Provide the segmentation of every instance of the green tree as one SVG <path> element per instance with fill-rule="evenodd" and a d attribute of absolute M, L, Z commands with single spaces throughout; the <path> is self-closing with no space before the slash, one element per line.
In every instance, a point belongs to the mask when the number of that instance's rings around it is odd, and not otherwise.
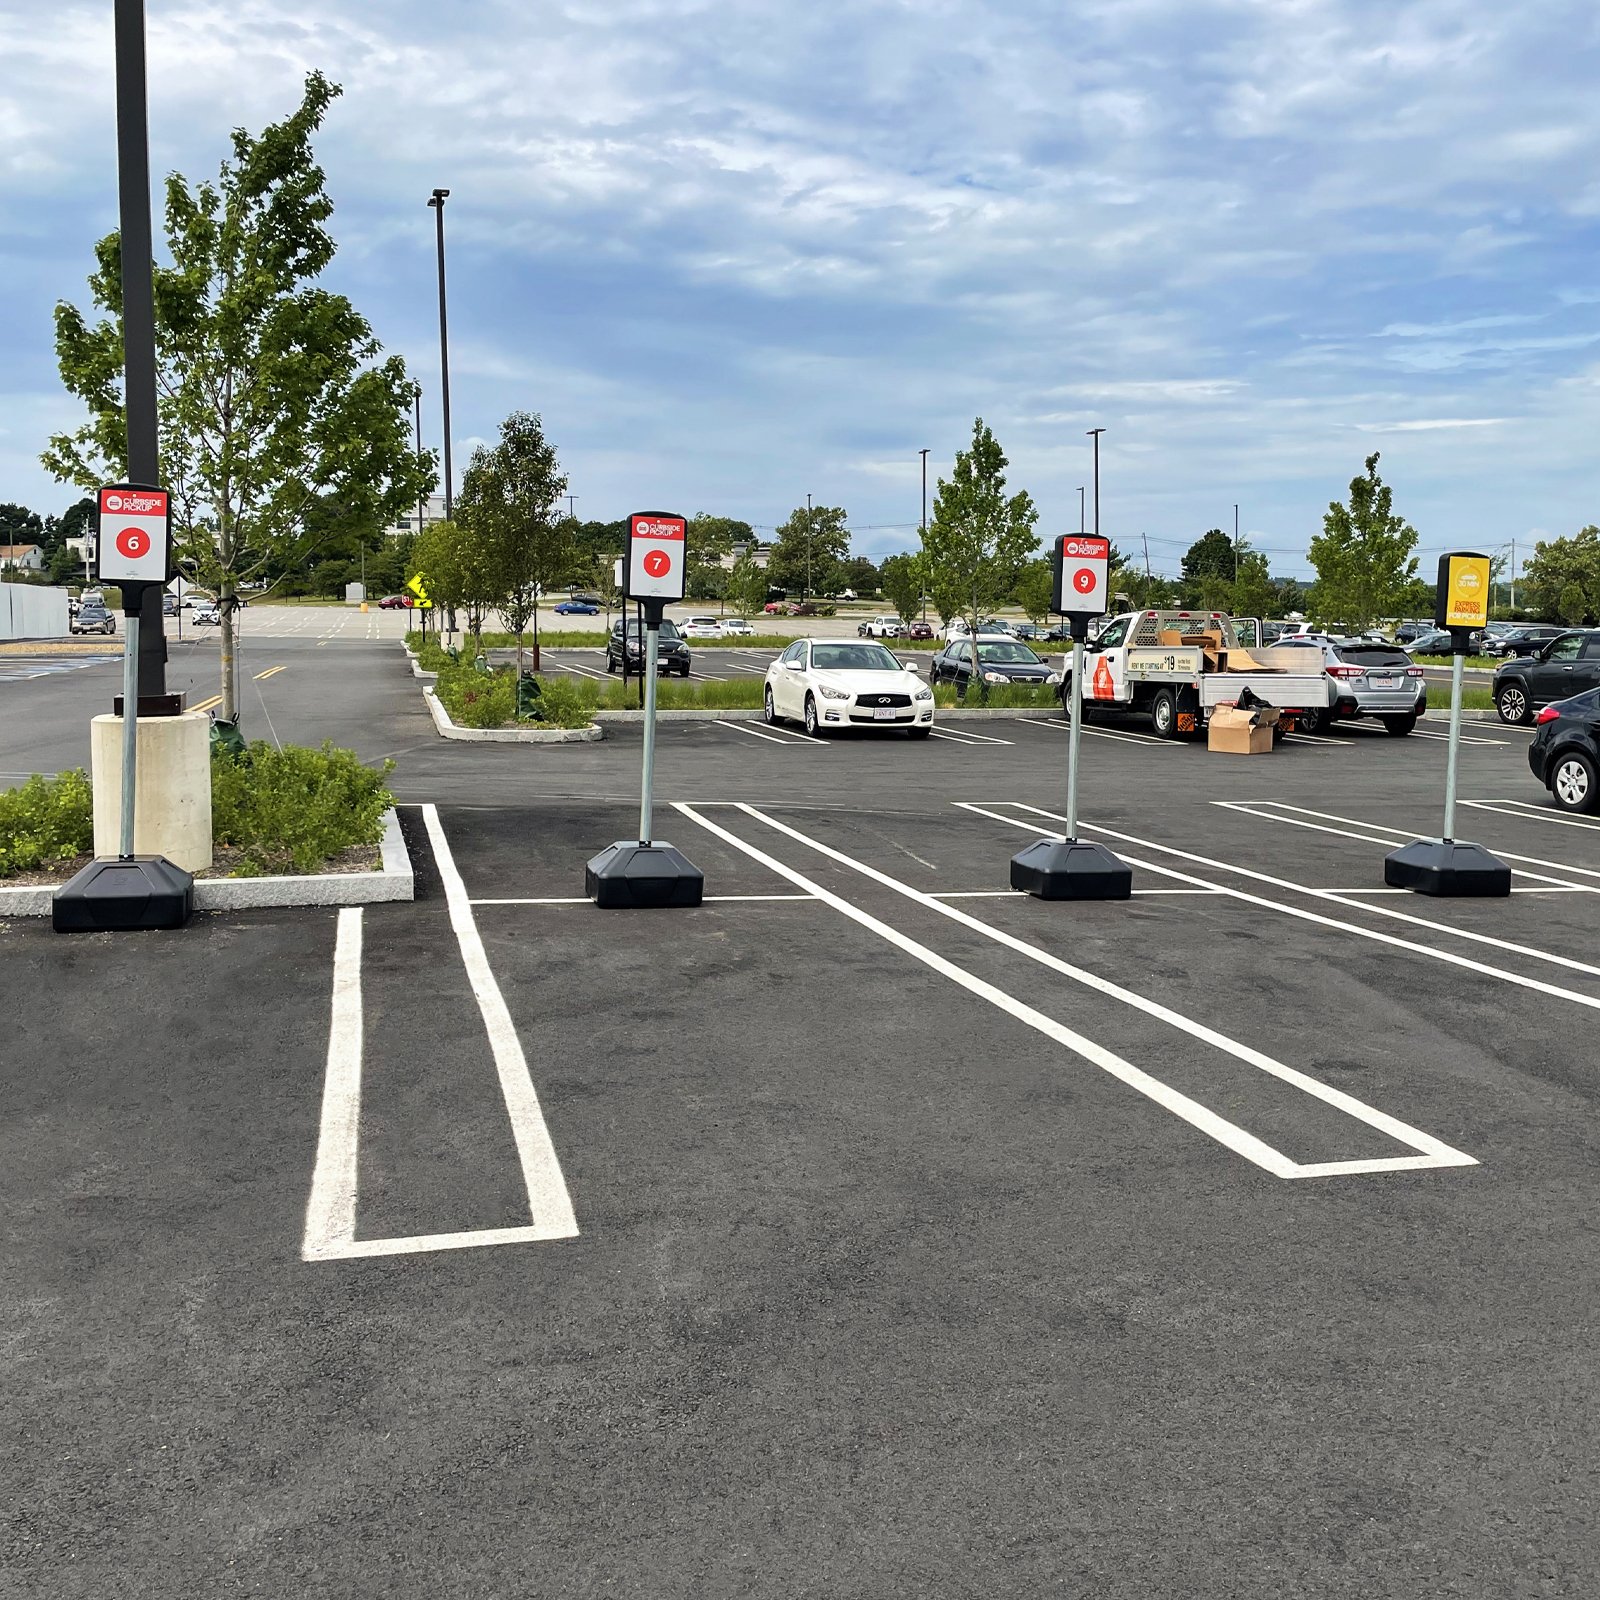
<path fill-rule="evenodd" d="M 909 553 L 901 553 L 886 559 L 881 566 L 881 585 L 883 594 L 901 620 L 910 622 L 922 608 L 924 589 L 924 571 L 921 556 Z"/>
<path fill-rule="evenodd" d="M 1013 596 L 1030 620 L 1042 624 L 1049 617 L 1053 596 L 1054 582 L 1052 561 L 1048 556 L 1027 562 L 1017 580 Z"/>
<path fill-rule="evenodd" d="M 769 573 L 757 563 L 751 546 L 747 548 L 737 559 L 728 577 L 726 588 L 726 599 L 739 611 L 748 616 L 759 615 L 765 602 L 769 586 Z"/>
<path fill-rule="evenodd" d="M 1565 591 L 1574 584 L 1585 599 L 1587 613 L 1600 609 L 1600 528 L 1589 524 L 1573 536 L 1538 542 L 1521 578 L 1524 605 L 1542 619 L 1563 618 L 1562 607 Z"/>
<path fill-rule="evenodd" d="M 1577 626 L 1583 622 L 1588 610 L 1588 603 L 1583 589 L 1575 582 L 1569 582 L 1559 595 L 1557 611 L 1560 621 L 1570 626 Z"/>
<path fill-rule="evenodd" d="M 1262 553 L 1244 546 L 1242 540 L 1238 556 L 1237 575 L 1231 584 L 1227 609 L 1232 616 L 1264 619 L 1272 616 L 1277 596 L 1277 588 L 1271 576 L 1268 558 Z"/>
<path fill-rule="evenodd" d="M 1319 619 L 1359 633 L 1379 617 L 1397 614 L 1407 584 L 1417 576 L 1416 548 L 1419 535 L 1405 520 L 1392 512 L 1392 492 L 1377 474 L 1378 451 L 1365 460 L 1365 473 L 1350 481 L 1348 505 L 1330 502 L 1322 533 L 1311 540 L 1308 556 L 1318 575 L 1312 591 L 1312 609 Z"/>
<path fill-rule="evenodd" d="M 42 545 L 44 541 L 44 520 L 40 514 L 18 503 L 0 503 L 0 545 Z"/>
<path fill-rule="evenodd" d="M 970 448 L 958 451 L 950 478 L 939 480 L 934 512 L 923 539 L 924 557 L 932 595 L 946 621 L 963 608 L 971 630 L 972 682 L 981 688 L 976 639 L 980 619 L 1013 589 L 1021 570 L 1040 544 L 1034 529 L 1038 513 L 1026 490 L 1007 497 L 1005 471 L 1010 462 L 981 416 L 974 421 Z"/>
<path fill-rule="evenodd" d="M 467 631 L 479 640 L 487 613 L 501 601 L 502 593 L 497 575 L 491 569 L 487 541 L 469 531 L 460 521 L 442 519 L 429 523 L 417 539 L 413 554 L 411 576 L 420 576 L 437 615 L 446 609 L 460 609 L 467 617 Z"/>
<path fill-rule="evenodd" d="M 567 477 L 560 471 L 556 450 L 544 436 L 540 416 L 517 410 L 501 424 L 499 443 L 474 450 L 455 502 L 457 520 L 482 547 L 481 556 L 492 601 L 517 639 L 517 667 L 523 668 L 523 634 L 533 621 L 533 669 L 540 667 L 538 602 L 541 593 L 550 591 L 571 576 L 577 556 L 574 521 L 557 510 L 567 488 Z"/>
<path fill-rule="evenodd" d="M 417 456 L 409 446 L 412 384 L 399 357 L 377 362 L 382 350 L 369 325 L 345 297 L 318 284 L 336 250 L 326 226 L 333 210 L 310 142 L 339 88 L 313 71 L 296 112 L 256 136 L 237 129 L 217 181 L 195 187 L 175 173 L 166 184 L 164 230 L 172 266 L 155 268 L 155 295 L 162 479 L 173 495 L 175 542 L 201 583 L 221 598 L 222 716 L 238 720 L 233 611 L 238 590 L 270 566 L 297 570 L 322 537 L 388 525 L 434 487 L 432 455 Z M 58 478 L 88 489 L 126 474 L 119 235 L 114 233 L 99 242 L 89 288 L 105 318 L 91 325 L 74 305 L 55 308 L 56 350 L 63 383 L 87 406 L 91 420 L 74 433 L 54 436 L 41 459 Z M 317 507 L 337 507 L 337 516 L 315 517 Z"/>
<path fill-rule="evenodd" d="M 848 557 L 849 541 L 846 510 L 840 507 L 800 507 L 777 529 L 767 571 L 770 584 L 789 591 L 800 590 L 807 596 L 814 592 L 826 592 L 820 579 L 833 576 L 837 565 Z"/>
<path fill-rule="evenodd" d="M 720 609 L 725 612 L 728 572 L 719 565 L 712 563 L 704 563 L 688 568 L 686 579 L 686 598 L 695 601 L 707 602 L 716 601 L 720 603 Z"/>
<path fill-rule="evenodd" d="M 1213 527 L 1192 544 L 1181 559 L 1180 582 L 1185 601 L 1189 605 L 1223 609 L 1226 603 L 1220 585 L 1232 585 L 1235 576 L 1236 552 L 1233 540 L 1221 529 Z"/>
<path fill-rule="evenodd" d="M 872 598 L 881 591 L 882 582 L 881 569 L 866 557 L 851 557 L 844 563 L 843 584 L 841 588 L 847 587 L 854 591 L 859 598 Z"/>

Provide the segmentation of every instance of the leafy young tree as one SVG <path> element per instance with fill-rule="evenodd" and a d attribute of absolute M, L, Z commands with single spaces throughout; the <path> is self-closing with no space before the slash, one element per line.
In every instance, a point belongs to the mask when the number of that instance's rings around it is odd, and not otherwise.
<path fill-rule="evenodd" d="M 1541 618 L 1566 620 L 1562 608 L 1565 591 L 1574 585 L 1586 601 L 1586 611 L 1600 610 L 1600 528 L 1588 524 L 1574 536 L 1538 542 L 1533 555 L 1526 564 L 1522 577 L 1524 604 Z"/>
<path fill-rule="evenodd" d="M 853 557 L 844 563 L 843 586 L 851 589 L 861 598 L 870 598 L 880 592 L 882 581 L 880 568 L 865 557 Z"/>
<path fill-rule="evenodd" d="M 820 578 L 833 575 L 835 564 L 847 560 L 849 548 L 847 513 L 843 507 L 799 506 L 777 530 L 767 572 L 771 584 L 789 591 L 800 590 L 808 596 L 813 592 L 825 592 Z"/>
<path fill-rule="evenodd" d="M 502 596 L 497 574 L 492 571 L 487 542 L 471 532 L 459 521 L 442 519 L 429 523 L 417 539 L 413 554 L 413 570 L 407 577 L 420 576 L 437 615 L 447 608 L 461 610 L 467 618 L 467 631 L 479 641 L 488 611 L 498 604 Z"/>
<path fill-rule="evenodd" d="M 1180 580 L 1186 604 L 1224 609 L 1227 601 L 1221 585 L 1232 585 L 1235 575 L 1236 551 L 1232 540 L 1222 529 L 1212 528 L 1192 544 L 1181 559 Z"/>
<path fill-rule="evenodd" d="M 1588 604 L 1583 589 L 1575 582 L 1569 582 L 1559 595 L 1557 611 L 1560 621 L 1570 626 L 1577 626 L 1584 621 L 1588 608 Z"/>
<path fill-rule="evenodd" d="M 921 608 L 924 590 L 923 565 L 919 554 L 901 553 L 886 559 L 881 566 L 881 587 L 884 595 L 902 621 L 910 622 Z"/>
<path fill-rule="evenodd" d="M 43 545 L 45 540 L 45 523 L 40 514 L 18 503 L 2 503 L 0 507 L 0 545 Z"/>
<path fill-rule="evenodd" d="M 1040 543 L 1033 530 L 1038 513 L 1026 490 L 1007 497 L 1005 471 L 1009 460 L 981 416 L 974 421 L 971 446 L 957 453 L 950 479 L 939 479 L 935 508 L 923 539 L 924 556 L 933 597 L 946 621 L 963 607 L 971 630 L 972 682 L 981 687 L 976 638 L 981 616 L 1012 591 L 1021 570 Z"/>
<path fill-rule="evenodd" d="M 540 666 L 538 599 L 571 575 L 577 555 L 573 520 L 557 513 L 567 487 L 567 477 L 560 472 L 555 448 L 544 438 L 540 416 L 517 411 L 502 422 L 498 444 L 474 450 L 455 503 L 458 520 L 481 548 L 489 587 L 495 591 L 491 604 L 499 608 L 510 630 L 517 636 L 517 669 L 523 664 L 523 633 L 533 621 L 533 669 Z"/>
<path fill-rule="evenodd" d="M 1248 548 L 1241 543 L 1238 556 L 1237 576 L 1231 584 L 1227 608 L 1232 616 L 1266 618 L 1272 616 L 1277 594 L 1267 558 L 1263 553 Z"/>
<path fill-rule="evenodd" d="M 409 448 L 412 384 L 398 356 L 383 361 L 372 328 L 345 297 L 318 285 L 336 250 L 326 226 L 333 210 L 310 142 L 339 88 L 313 71 L 296 112 L 255 136 L 238 128 L 216 182 L 194 187 L 177 173 L 166 184 L 164 230 L 172 265 L 155 268 L 155 300 L 162 477 L 173 496 L 175 542 L 200 583 L 220 595 L 223 717 L 238 720 L 233 607 L 240 586 L 262 576 L 270 565 L 297 571 L 322 539 L 349 529 L 383 527 L 418 502 L 436 481 L 431 458 Z M 54 436 L 41 459 L 58 478 L 88 489 L 126 474 L 119 235 L 100 240 L 89 287 L 104 318 L 91 325 L 77 307 L 63 302 L 55 308 L 56 348 L 63 383 L 88 407 L 90 421 L 74 433 Z"/>
<path fill-rule="evenodd" d="M 1015 585 L 1014 598 L 1032 622 L 1042 624 L 1049 616 L 1054 587 L 1052 562 L 1049 557 L 1041 557 L 1026 563 Z"/>
<path fill-rule="evenodd" d="M 727 581 L 726 592 L 728 601 L 746 615 L 760 615 L 769 587 L 769 573 L 757 563 L 751 548 L 747 548 L 736 561 Z"/>
<path fill-rule="evenodd" d="M 1312 608 L 1319 619 L 1357 632 L 1365 629 L 1378 617 L 1396 614 L 1407 584 L 1417 576 L 1417 532 L 1392 510 L 1392 492 L 1377 474 L 1378 451 L 1365 460 L 1365 473 L 1350 481 L 1349 504 L 1330 502 L 1322 533 L 1311 540 L 1308 555 L 1318 574 L 1312 593 Z"/>

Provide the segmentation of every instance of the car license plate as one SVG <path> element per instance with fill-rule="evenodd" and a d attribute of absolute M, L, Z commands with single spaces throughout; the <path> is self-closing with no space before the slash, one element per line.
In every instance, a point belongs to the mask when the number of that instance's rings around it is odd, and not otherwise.
<path fill-rule="evenodd" d="M 1375 676 L 1370 679 L 1373 687 L 1381 689 L 1390 689 L 1398 686 L 1398 679 L 1393 676 Z"/>
<path fill-rule="evenodd" d="M 892 707 L 879 707 L 874 709 L 873 715 L 876 720 L 893 720 L 897 714 L 896 709 Z"/>

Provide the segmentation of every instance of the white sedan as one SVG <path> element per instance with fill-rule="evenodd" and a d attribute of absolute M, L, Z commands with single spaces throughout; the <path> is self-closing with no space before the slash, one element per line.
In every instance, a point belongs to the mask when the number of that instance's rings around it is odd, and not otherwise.
<path fill-rule="evenodd" d="M 899 727 L 917 739 L 931 734 L 935 701 L 931 690 L 883 645 L 867 640 L 845 641 L 801 638 L 790 645 L 766 672 L 764 697 L 765 720 L 770 723 L 786 718 L 801 720 L 808 734 L 820 735 L 835 729 L 868 727 Z"/>

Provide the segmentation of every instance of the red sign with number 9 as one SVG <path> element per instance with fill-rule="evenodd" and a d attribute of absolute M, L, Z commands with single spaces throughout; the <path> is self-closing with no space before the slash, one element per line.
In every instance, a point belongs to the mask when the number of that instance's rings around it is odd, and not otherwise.
<path fill-rule="evenodd" d="M 1079 593 L 1086 594 L 1092 592 L 1096 584 L 1096 574 L 1089 569 L 1080 569 L 1075 572 L 1073 579 L 1074 586 Z"/>

